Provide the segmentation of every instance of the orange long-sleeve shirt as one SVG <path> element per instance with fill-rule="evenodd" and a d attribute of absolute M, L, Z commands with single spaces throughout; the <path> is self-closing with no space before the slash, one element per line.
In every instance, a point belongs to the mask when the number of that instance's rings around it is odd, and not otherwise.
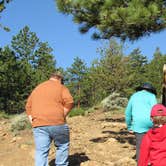
<path fill-rule="evenodd" d="M 26 108 L 26 112 L 27 114 L 32 116 L 32 125 L 33 127 L 42 126 L 57 125 L 64 124 L 65 122 L 64 108 L 71 110 L 73 103 L 73 98 L 70 93 L 68 89 L 58 81 L 50 80 L 48 80 L 38 85 L 32 92 L 28 98 L 25 108 Z"/>

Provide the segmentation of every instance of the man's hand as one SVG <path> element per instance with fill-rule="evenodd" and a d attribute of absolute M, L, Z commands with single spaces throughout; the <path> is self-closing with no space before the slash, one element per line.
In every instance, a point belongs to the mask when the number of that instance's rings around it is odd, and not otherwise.
<path fill-rule="evenodd" d="M 63 107 L 65 108 L 63 109 L 64 111 L 64 115 L 65 119 L 66 117 L 71 110 L 73 106 L 73 103 L 71 103 L 69 104 Z"/>
<path fill-rule="evenodd" d="M 130 130 L 129 131 L 130 134 L 134 134 L 134 131 Z"/>
<path fill-rule="evenodd" d="M 70 110 L 64 107 L 64 115 L 65 119 L 67 115 L 68 115 L 69 111 Z"/>
<path fill-rule="evenodd" d="M 30 114 L 28 117 L 31 124 L 32 124 L 32 116 Z"/>

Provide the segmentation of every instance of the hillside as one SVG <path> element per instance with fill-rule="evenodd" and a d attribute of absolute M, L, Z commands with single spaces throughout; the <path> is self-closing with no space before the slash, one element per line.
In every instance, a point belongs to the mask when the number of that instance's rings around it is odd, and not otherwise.
<path fill-rule="evenodd" d="M 126 130 L 124 120 L 124 115 L 118 114 L 112 114 L 100 111 L 97 111 L 86 116 L 80 116 L 69 118 L 67 119 L 69 124 L 71 133 L 70 158 L 70 166 L 135 166 L 136 164 L 135 160 L 133 159 L 135 155 L 135 146 L 134 148 L 135 141 L 134 136 L 129 134 Z M 32 131 L 30 130 L 26 130 L 22 131 L 15 135 L 9 131 L 10 124 L 10 120 L 1 120 L 0 125 L 0 166 L 11 166 L 14 162 L 14 166 L 34 166 L 34 145 Z M 54 165 L 54 149 L 52 144 L 49 156 L 49 165 L 52 166 Z"/>

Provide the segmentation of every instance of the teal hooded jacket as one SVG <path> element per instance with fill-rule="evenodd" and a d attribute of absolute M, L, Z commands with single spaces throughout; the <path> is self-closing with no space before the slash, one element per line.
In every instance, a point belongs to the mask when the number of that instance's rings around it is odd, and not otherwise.
<path fill-rule="evenodd" d="M 127 106 L 125 110 L 125 119 L 127 126 L 128 130 L 131 130 L 138 133 L 143 133 L 148 131 L 153 125 L 152 121 L 151 120 L 150 115 L 151 109 L 157 102 L 156 96 L 152 93 L 145 90 L 141 90 L 133 94 L 130 98 Z"/>

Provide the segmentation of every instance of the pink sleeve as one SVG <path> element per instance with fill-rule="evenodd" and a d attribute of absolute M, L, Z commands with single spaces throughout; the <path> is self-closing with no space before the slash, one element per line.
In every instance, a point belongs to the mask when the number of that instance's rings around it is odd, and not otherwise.
<path fill-rule="evenodd" d="M 146 133 L 142 140 L 142 142 L 140 148 L 140 153 L 139 157 L 138 166 L 147 166 L 148 164 L 149 158 L 149 154 L 151 139 L 150 141 L 149 134 L 151 133 L 151 129 L 150 131 L 147 132 L 149 133 Z"/>

